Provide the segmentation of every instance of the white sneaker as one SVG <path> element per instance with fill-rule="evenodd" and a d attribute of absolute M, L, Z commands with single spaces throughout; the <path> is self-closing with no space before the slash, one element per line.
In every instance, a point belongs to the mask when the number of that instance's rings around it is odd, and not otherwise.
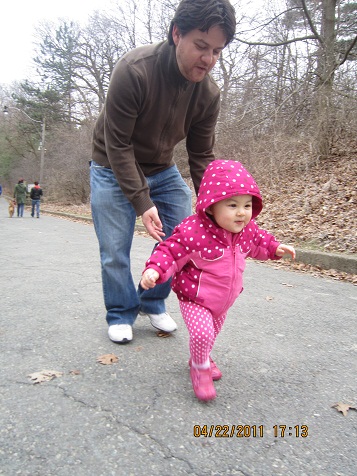
<path fill-rule="evenodd" d="M 172 318 L 167 312 L 159 314 L 149 314 L 140 312 L 141 317 L 142 316 L 146 316 L 150 319 L 152 326 L 158 329 L 168 333 L 175 331 L 177 328 L 177 326 L 175 322 Z"/>
<path fill-rule="evenodd" d="M 133 337 L 132 328 L 132 326 L 128 324 L 117 324 L 109 326 L 108 333 L 110 340 L 116 343 L 126 343 L 131 341 Z"/>

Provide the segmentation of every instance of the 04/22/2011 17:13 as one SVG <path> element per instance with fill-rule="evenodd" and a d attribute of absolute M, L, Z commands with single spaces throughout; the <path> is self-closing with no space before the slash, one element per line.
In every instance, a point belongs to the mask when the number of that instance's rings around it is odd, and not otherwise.
<path fill-rule="evenodd" d="M 290 425 L 281 424 L 279 425 L 275 425 L 266 432 L 264 425 L 194 425 L 193 432 L 194 437 L 233 438 L 231 437 L 244 438 L 260 438 L 265 437 L 266 433 L 271 434 L 272 433 L 275 438 L 297 437 L 305 438 L 309 436 L 309 430 L 307 425 Z"/>

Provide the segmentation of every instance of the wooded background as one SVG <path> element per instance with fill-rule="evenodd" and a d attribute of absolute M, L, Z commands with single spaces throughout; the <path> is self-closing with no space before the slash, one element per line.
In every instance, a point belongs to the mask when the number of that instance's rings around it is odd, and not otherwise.
<path fill-rule="evenodd" d="M 239 160 L 250 169 L 257 180 L 262 175 L 276 181 L 288 163 L 294 163 L 301 174 L 320 161 L 357 150 L 357 3 L 349 0 L 262 0 L 258 2 L 232 2 L 236 10 L 237 30 L 235 39 L 224 51 L 212 74 L 221 88 L 221 113 L 217 127 L 216 156 Z M 65 19 L 44 23 L 36 27 L 36 45 L 33 59 L 36 71 L 31 77 L 10 86 L 0 86 L 1 108 L 7 107 L 7 114 L 0 114 L 0 182 L 11 191 L 21 176 L 30 184 L 41 177 L 47 199 L 73 203 L 87 203 L 89 198 L 89 177 L 88 162 L 91 158 L 91 139 L 94 122 L 103 105 L 111 74 L 117 60 L 127 51 L 138 46 L 166 39 L 168 28 L 178 2 L 171 0 L 114 0 L 111 10 L 94 12 L 83 26 Z M 185 179 L 189 177 L 185 148 L 181 142 L 176 148 L 175 159 Z"/>

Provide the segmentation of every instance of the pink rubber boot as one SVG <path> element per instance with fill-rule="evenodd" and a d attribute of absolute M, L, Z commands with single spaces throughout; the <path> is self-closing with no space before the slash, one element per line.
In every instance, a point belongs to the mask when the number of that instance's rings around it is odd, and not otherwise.
<path fill-rule="evenodd" d="M 198 369 L 192 366 L 191 366 L 190 370 L 190 374 L 194 392 L 196 396 L 199 400 L 207 401 L 212 400 L 216 397 L 216 392 L 213 384 L 211 368 L 203 369 Z"/>
<path fill-rule="evenodd" d="M 217 368 L 216 364 L 211 357 L 210 358 L 209 356 L 212 375 L 212 377 L 213 381 L 217 381 L 221 379 L 222 375 L 222 373 L 218 367 Z M 191 357 L 189 360 L 189 365 L 191 368 L 192 361 Z"/>

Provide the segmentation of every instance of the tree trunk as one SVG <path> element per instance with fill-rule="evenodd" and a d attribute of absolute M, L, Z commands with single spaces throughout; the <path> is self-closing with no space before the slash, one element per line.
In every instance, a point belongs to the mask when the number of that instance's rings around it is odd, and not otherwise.
<path fill-rule="evenodd" d="M 317 131 L 315 148 L 318 157 L 324 159 L 330 154 L 334 128 L 333 119 L 332 100 L 335 65 L 335 44 L 336 34 L 335 30 L 336 20 L 335 16 L 336 0 L 322 0 L 322 14 L 321 37 L 320 49 L 318 61 L 318 78 L 317 87 L 316 110 Z"/>

